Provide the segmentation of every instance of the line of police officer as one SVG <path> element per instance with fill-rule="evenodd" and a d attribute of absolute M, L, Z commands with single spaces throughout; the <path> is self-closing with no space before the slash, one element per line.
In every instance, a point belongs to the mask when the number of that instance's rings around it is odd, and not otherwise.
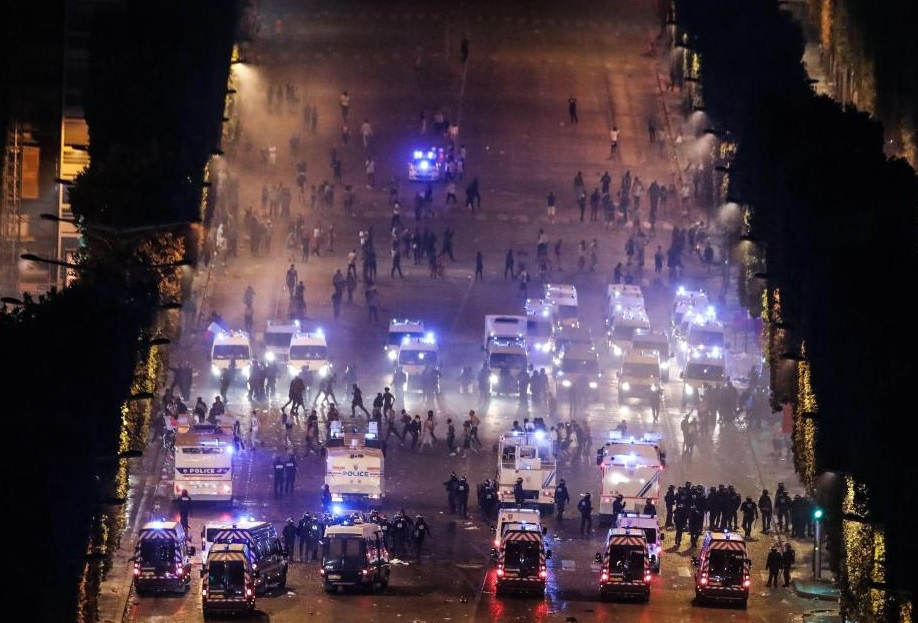
<path fill-rule="evenodd" d="M 328 513 L 311 513 L 307 510 L 296 523 L 290 518 L 283 531 L 286 550 L 291 561 L 295 560 L 295 553 L 299 552 L 299 560 L 306 563 L 319 561 L 319 548 L 326 526 L 350 523 L 372 522 L 380 526 L 385 536 L 386 543 L 394 557 L 406 557 L 413 553 L 419 560 L 426 539 L 431 536 L 430 526 L 422 515 L 418 515 L 412 520 L 402 508 L 391 518 L 375 510 L 365 513 L 355 512 L 344 515 Z"/>
<path fill-rule="evenodd" d="M 695 548 L 707 522 L 707 530 L 736 531 L 740 529 L 739 518 L 742 514 L 742 526 L 746 536 L 751 536 L 752 525 L 761 518 L 761 532 L 767 534 L 771 531 L 771 518 L 774 513 L 777 531 L 790 531 L 792 538 L 812 537 L 814 529 L 812 515 L 813 501 L 798 494 L 792 498 L 783 483 L 779 483 L 773 503 L 767 489 L 763 490 L 756 503 L 751 496 L 742 497 L 732 485 L 711 486 L 706 492 L 704 486 L 687 481 L 683 486 L 670 485 L 663 497 L 666 509 L 665 528 L 675 530 L 674 545 L 680 546 L 683 534 L 688 531 L 690 547 Z"/>

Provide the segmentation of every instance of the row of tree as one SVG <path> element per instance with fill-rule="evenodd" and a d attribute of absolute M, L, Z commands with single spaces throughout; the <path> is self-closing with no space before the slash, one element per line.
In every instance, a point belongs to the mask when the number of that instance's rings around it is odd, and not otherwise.
<path fill-rule="evenodd" d="M 686 47 L 687 71 L 699 69 L 696 95 L 721 135 L 733 143 L 727 176 L 729 196 L 739 202 L 744 216 L 733 235 L 745 272 L 739 288 L 753 316 L 763 316 L 775 404 L 788 397 L 795 406 L 795 464 L 806 486 L 827 506 L 826 521 L 845 617 L 863 621 L 899 621 L 911 604 L 912 576 L 906 548 L 885 547 L 885 543 L 907 542 L 916 506 L 915 497 L 902 495 L 918 480 L 918 463 L 895 460 L 911 453 L 904 393 L 918 375 L 910 280 L 918 273 L 918 178 L 906 161 L 884 156 L 882 126 L 867 114 L 816 94 L 802 64 L 803 38 L 798 26 L 775 0 L 676 0 L 677 44 Z M 820 486 L 824 472 L 839 474 L 846 487 L 831 494 Z M 764 279 L 764 291 L 752 284 Z"/>
<path fill-rule="evenodd" d="M 179 267 L 196 262 L 208 197 L 205 171 L 214 151 L 219 148 L 227 82 L 241 4 L 219 0 L 167 0 L 156 2 L 105 3 L 94 9 L 85 113 L 90 133 L 90 166 L 76 178 L 68 196 L 82 235 L 77 281 L 69 287 L 4 310 L 0 317 L 0 339 L 8 355 L 2 394 L 7 400 L 9 448 L 3 488 L 23 517 L 9 544 L 17 569 L 8 579 L 7 592 L 29 606 L 31 619 L 45 621 L 97 621 L 97 589 L 109 566 L 123 528 L 129 456 L 143 450 L 150 424 L 151 394 L 161 387 L 169 356 L 159 337 L 177 338 L 177 311 L 165 311 L 183 302 L 188 276 Z"/>

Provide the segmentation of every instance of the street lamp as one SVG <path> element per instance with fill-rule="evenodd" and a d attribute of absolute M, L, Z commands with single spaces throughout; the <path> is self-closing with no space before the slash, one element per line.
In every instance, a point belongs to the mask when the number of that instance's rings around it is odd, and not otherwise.
<path fill-rule="evenodd" d="M 814 579 L 821 579 L 822 558 L 821 537 L 821 525 L 824 514 L 822 507 L 817 506 L 813 508 L 812 517 L 814 524 L 814 541 L 813 545 L 814 549 L 813 562 L 813 575 Z"/>

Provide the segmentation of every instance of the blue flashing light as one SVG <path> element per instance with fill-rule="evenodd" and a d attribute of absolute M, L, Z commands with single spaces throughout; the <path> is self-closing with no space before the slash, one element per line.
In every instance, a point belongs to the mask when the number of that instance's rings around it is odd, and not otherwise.
<path fill-rule="evenodd" d="M 537 440 L 541 440 L 545 438 L 546 435 L 544 430 L 536 430 L 534 434 L 534 435 Z"/>

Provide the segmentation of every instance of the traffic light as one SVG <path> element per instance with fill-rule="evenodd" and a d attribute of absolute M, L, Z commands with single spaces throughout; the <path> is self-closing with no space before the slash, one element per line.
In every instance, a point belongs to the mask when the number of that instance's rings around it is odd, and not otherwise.
<path fill-rule="evenodd" d="M 813 519 L 818 521 L 818 520 L 822 519 L 824 512 L 822 508 L 820 507 L 815 507 L 813 510 Z"/>

